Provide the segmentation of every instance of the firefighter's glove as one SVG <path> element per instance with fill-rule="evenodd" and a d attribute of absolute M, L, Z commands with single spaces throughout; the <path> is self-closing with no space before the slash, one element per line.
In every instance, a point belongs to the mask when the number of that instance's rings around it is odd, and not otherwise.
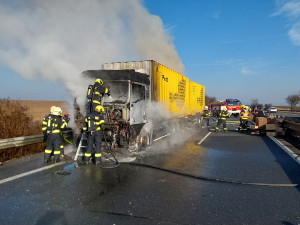
<path fill-rule="evenodd" d="M 70 120 L 69 116 L 70 114 L 69 113 L 66 115 L 64 115 L 64 119 L 68 124 Z"/>
<path fill-rule="evenodd" d="M 105 126 L 103 122 L 101 125 L 100 123 L 100 129 L 103 130 L 104 130 Z"/>
<path fill-rule="evenodd" d="M 43 138 L 43 142 L 46 142 L 48 137 L 48 136 L 47 132 L 43 132 L 44 137 Z"/>

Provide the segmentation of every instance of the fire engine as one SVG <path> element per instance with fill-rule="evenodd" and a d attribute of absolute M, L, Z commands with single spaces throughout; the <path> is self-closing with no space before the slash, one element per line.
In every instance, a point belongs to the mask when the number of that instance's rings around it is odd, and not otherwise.
<path fill-rule="evenodd" d="M 224 107 L 227 107 L 228 112 L 230 115 L 234 115 L 236 117 L 240 114 L 241 110 L 241 102 L 237 99 L 226 99 L 225 101 L 221 101 L 213 102 L 211 105 L 211 109 L 213 113 L 214 116 L 216 116 L 219 112 L 223 110 Z"/>

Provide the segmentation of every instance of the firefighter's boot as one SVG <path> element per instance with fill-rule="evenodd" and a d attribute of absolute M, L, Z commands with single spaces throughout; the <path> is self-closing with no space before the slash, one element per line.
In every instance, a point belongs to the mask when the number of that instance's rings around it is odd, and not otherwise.
<path fill-rule="evenodd" d="M 51 157 L 52 150 L 49 150 L 45 149 L 44 158 L 44 163 L 47 163 L 51 161 L 50 157 Z"/>

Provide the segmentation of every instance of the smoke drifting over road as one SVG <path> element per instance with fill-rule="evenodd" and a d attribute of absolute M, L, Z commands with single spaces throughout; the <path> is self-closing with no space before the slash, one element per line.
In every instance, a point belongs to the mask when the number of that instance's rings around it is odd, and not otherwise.
<path fill-rule="evenodd" d="M 77 0 L 54 0 L 50 1 L 30 0 L 25 1 L 19 0 L 6 1 L 0 0 L 0 63 L 9 67 L 26 78 L 39 78 L 60 80 L 70 92 L 73 97 L 78 96 L 85 98 L 88 81 L 82 80 L 81 72 L 88 69 L 100 69 L 103 62 L 153 59 L 183 74 L 184 68 L 171 40 L 163 28 L 163 24 L 160 18 L 149 13 L 142 4 L 142 0 L 91 0 L 87 1 Z"/>

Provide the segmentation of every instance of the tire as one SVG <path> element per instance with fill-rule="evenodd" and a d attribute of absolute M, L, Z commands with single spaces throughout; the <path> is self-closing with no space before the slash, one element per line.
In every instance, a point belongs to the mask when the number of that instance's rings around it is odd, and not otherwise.
<path fill-rule="evenodd" d="M 147 134 L 141 135 L 138 136 L 135 146 L 137 151 L 139 151 L 146 148 L 147 146 L 151 146 L 153 143 L 153 132 L 151 129 Z"/>

